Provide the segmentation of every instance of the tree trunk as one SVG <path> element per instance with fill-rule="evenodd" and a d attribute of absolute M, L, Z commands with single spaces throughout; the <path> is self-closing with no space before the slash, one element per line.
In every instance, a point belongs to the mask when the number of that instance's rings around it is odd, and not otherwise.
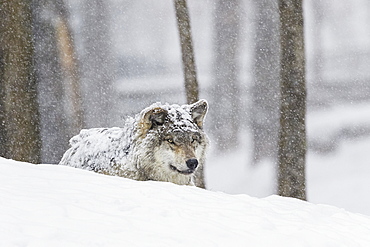
<path fill-rule="evenodd" d="M 85 116 L 82 102 L 81 83 L 80 74 L 77 61 L 77 57 L 72 33 L 68 19 L 69 14 L 62 0 L 56 0 L 56 8 L 59 15 L 56 22 L 56 35 L 57 45 L 59 53 L 58 57 L 59 57 L 63 74 L 66 98 L 66 114 L 68 117 L 68 127 L 70 135 L 75 135 L 79 133 L 81 129 L 85 127 L 85 122 L 84 118 Z"/>
<path fill-rule="evenodd" d="M 280 32 L 281 40 L 281 96 L 279 144 L 279 150 L 278 157 L 279 161 L 278 180 L 279 195 L 284 196 L 293 197 L 304 200 L 306 199 L 305 180 L 306 133 L 305 126 L 306 102 L 305 71 L 305 64 L 304 41 L 303 19 L 302 0 L 279 0 L 279 5 L 281 28 Z"/>
<path fill-rule="evenodd" d="M 4 123 L 1 127 L 5 129 L 2 131 L 6 136 L 6 142 L 5 147 L 0 147 L 6 149 L 5 153 L 7 158 L 35 163 L 39 163 L 41 146 L 39 116 L 37 97 L 37 87 L 34 75 L 33 56 L 34 52 L 32 34 L 32 18 L 30 1 L 22 0 L 1 0 L 0 5 L 0 43 L 4 73 L 1 78 L 2 96 L 3 119 Z"/>
<path fill-rule="evenodd" d="M 230 150 L 234 150 L 238 145 L 238 138 L 240 122 L 239 116 L 240 98 L 238 80 L 238 58 L 237 49 L 239 44 L 240 24 L 240 0 L 233 0 L 229 1 L 221 0 L 217 0 L 214 17 L 215 42 L 214 46 L 215 54 L 213 65 L 214 74 L 215 78 L 212 93 L 213 100 L 212 101 L 213 107 L 218 110 L 214 113 L 213 118 L 216 124 L 213 131 L 215 136 L 217 149 L 223 152 Z"/>
<path fill-rule="evenodd" d="M 86 127 L 108 127 L 111 123 L 111 116 L 113 103 L 116 99 L 115 93 L 112 86 L 114 77 L 113 72 L 113 62 L 112 43 L 110 37 L 108 5 L 107 1 L 95 0 L 84 0 L 82 3 L 82 24 L 83 22 L 82 31 L 83 50 L 80 54 L 82 77 L 82 92 Z"/>
<path fill-rule="evenodd" d="M 256 12 L 256 33 L 254 38 L 255 42 L 254 57 L 253 77 L 254 82 L 252 90 L 252 112 L 251 117 L 253 137 L 253 164 L 257 164 L 262 158 L 272 158 L 275 162 L 277 158 L 279 119 L 279 101 L 280 97 L 279 86 L 279 73 L 280 69 L 279 64 L 280 57 L 279 34 L 279 14 L 277 2 L 268 0 L 255 0 Z"/>
<path fill-rule="evenodd" d="M 68 120 L 65 113 L 64 103 L 65 95 L 60 62 L 58 58 L 57 40 L 55 34 L 55 28 L 54 21 L 57 16 L 55 7 L 52 0 L 33 0 L 32 5 L 34 22 L 33 29 L 35 48 L 35 73 L 38 86 L 40 119 L 42 146 L 42 163 L 58 163 L 68 146 L 68 140 L 71 137 L 68 130 Z M 49 15 L 44 15 L 45 11 L 49 11 Z"/>
<path fill-rule="evenodd" d="M 186 0 L 174 0 L 175 6 L 176 15 L 180 40 L 182 55 L 182 59 L 186 93 L 187 103 L 190 104 L 194 103 L 199 100 L 199 92 L 196 71 L 195 60 L 192 41 L 189 12 L 188 11 Z"/>
<path fill-rule="evenodd" d="M 4 51 L 2 47 L 3 45 L 1 37 L 0 39 L 0 157 L 6 157 L 6 143 L 7 143 L 6 139 L 5 118 L 5 104 L 4 106 L 5 92 L 4 73 L 5 66 L 4 61 L 5 63 Z M 5 31 L 1 28 L 2 23 L 3 24 L 1 20 L 0 21 L 0 34 L 2 35 L 3 31 Z"/>

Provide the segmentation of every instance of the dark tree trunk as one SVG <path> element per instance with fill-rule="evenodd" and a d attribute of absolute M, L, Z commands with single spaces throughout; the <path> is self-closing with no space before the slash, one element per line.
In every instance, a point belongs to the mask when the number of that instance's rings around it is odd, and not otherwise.
<path fill-rule="evenodd" d="M 0 41 L 2 66 L 3 74 L 1 77 L 2 97 L 3 118 L 4 124 L 0 126 L 4 128 L 0 133 L 5 133 L 6 145 L 0 148 L 6 149 L 5 156 L 14 160 L 25 161 L 35 163 L 40 163 L 40 156 L 41 146 L 39 116 L 37 96 L 37 87 L 34 75 L 33 57 L 34 51 L 32 35 L 32 18 L 30 1 L 12 0 L 0 0 Z"/>
<path fill-rule="evenodd" d="M 279 161 L 278 178 L 278 189 L 279 195 L 284 196 L 293 197 L 304 200 L 306 199 L 305 178 L 306 137 L 305 123 L 306 105 L 305 66 L 304 40 L 303 19 L 302 0 L 279 0 L 279 7 L 281 27 L 280 33 L 281 37 L 281 108 L 279 142 L 279 150 L 278 157 Z"/>
<path fill-rule="evenodd" d="M 196 72 L 195 59 L 194 55 L 189 14 L 187 6 L 186 0 L 174 0 L 175 5 L 176 17 L 177 21 L 181 47 L 183 68 L 185 84 L 186 95 L 187 103 L 190 104 L 194 103 L 199 100 L 199 92 Z"/>
<path fill-rule="evenodd" d="M 0 39 L 0 90 L 0 156 L 2 157 L 6 157 L 6 145 L 7 141 L 6 139 L 5 118 L 5 104 L 4 106 L 5 92 L 4 73 L 5 66 L 4 62 L 5 62 L 4 52 L 2 46 L 3 44 L 1 38 Z M 4 30 L 1 27 L 2 23 L 0 19 L 0 34 L 2 34 Z"/>

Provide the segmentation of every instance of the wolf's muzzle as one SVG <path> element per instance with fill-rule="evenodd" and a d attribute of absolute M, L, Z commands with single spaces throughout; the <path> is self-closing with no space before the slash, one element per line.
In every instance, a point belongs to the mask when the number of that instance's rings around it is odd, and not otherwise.
<path fill-rule="evenodd" d="M 198 160 L 193 158 L 192 159 L 188 159 L 186 162 L 186 164 L 188 168 L 187 170 L 180 170 L 175 167 L 176 166 L 170 165 L 170 167 L 171 169 L 180 173 L 181 174 L 188 175 L 194 173 L 198 165 Z"/>

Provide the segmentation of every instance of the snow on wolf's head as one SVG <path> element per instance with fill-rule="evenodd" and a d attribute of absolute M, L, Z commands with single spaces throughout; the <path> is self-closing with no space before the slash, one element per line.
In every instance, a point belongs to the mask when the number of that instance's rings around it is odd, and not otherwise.
<path fill-rule="evenodd" d="M 204 183 L 196 178 L 202 175 L 205 158 L 205 153 L 208 143 L 208 139 L 203 130 L 203 123 L 209 106 L 205 100 L 201 100 L 193 104 L 183 106 L 156 103 L 145 109 L 138 115 L 137 140 L 136 150 L 139 169 L 144 171 L 149 175 L 148 179 L 173 182 L 179 184 L 195 184 L 200 187 L 204 187 Z"/>

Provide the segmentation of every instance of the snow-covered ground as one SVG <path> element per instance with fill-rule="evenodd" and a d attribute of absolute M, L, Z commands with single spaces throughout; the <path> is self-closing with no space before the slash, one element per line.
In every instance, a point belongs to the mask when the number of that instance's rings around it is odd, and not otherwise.
<path fill-rule="evenodd" d="M 308 113 L 307 121 L 309 138 L 324 142 L 336 141 L 332 152 L 328 154 L 309 152 L 307 158 L 307 192 L 309 202 L 269 195 L 275 194 L 275 172 L 273 163 L 267 160 L 255 167 L 249 165 L 251 155 L 248 134 L 244 134 L 242 145 L 235 152 L 220 156 L 211 151 L 206 166 L 206 173 L 208 190 L 159 182 L 139 182 L 117 177 L 112 177 L 70 167 L 51 165 L 34 165 L 0 158 L 0 246 L 140 246 L 306 246 L 370 246 L 370 137 L 366 134 L 361 137 L 348 135 L 339 139 L 343 129 L 360 129 L 370 125 L 370 105 L 362 103 L 351 107 L 336 106 L 325 113 L 319 112 Z"/>
<path fill-rule="evenodd" d="M 260 199 L 244 195 L 232 195 L 162 182 L 140 182 L 118 177 L 112 177 L 70 167 L 50 165 L 34 165 L 0 158 L 0 246 L 260 246 L 315 246 L 346 246 L 350 247 L 370 245 L 370 217 L 353 213 L 331 206 L 308 203 L 295 199 L 272 196 Z"/>

